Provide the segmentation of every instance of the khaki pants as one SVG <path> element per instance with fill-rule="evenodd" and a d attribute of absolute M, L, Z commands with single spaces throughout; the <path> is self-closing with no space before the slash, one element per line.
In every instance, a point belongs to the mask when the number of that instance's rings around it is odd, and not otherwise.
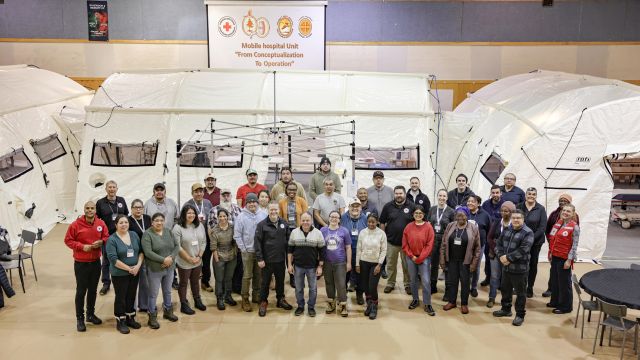
<path fill-rule="evenodd" d="M 387 252 L 386 256 L 387 264 L 387 270 L 388 276 L 387 283 L 387 287 L 395 287 L 397 274 L 397 263 L 399 255 L 400 254 L 402 268 L 403 274 L 403 284 L 405 288 L 410 286 L 410 281 L 408 273 L 406 261 L 406 257 L 402 255 L 402 251 L 401 247 L 387 243 Z"/>
<path fill-rule="evenodd" d="M 255 253 L 247 252 L 242 252 L 241 254 L 243 265 L 243 274 L 242 283 L 241 294 L 243 298 L 249 296 L 249 287 L 252 286 L 252 297 L 257 300 L 259 298 L 261 281 L 261 272 L 257 262 Z"/>

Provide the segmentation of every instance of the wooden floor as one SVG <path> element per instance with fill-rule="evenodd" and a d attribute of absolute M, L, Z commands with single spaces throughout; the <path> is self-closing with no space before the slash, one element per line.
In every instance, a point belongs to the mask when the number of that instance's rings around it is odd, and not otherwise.
<path fill-rule="evenodd" d="M 597 347 L 595 356 L 590 354 L 595 332 L 593 322 L 588 324 L 584 340 L 580 340 L 580 330 L 573 327 L 573 315 L 553 315 L 545 305 L 547 299 L 540 296 L 548 277 L 548 264 L 541 263 L 534 298 L 528 300 L 526 321 L 520 329 L 511 325 L 511 319 L 497 319 L 491 316 L 491 310 L 485 307 L 488 288 L 481 288 L 479 298 L 470 298 L 470 314 L 462 315 L 457 308 L 447 312 L 442 311 L 442 282 L 438 283 L 439 293 L 433 296 L 433 304 L 438 316 L 430 317 L 419 308 L 411 311 L 406 308 L 411 298 L 397 290 L 390 294 L 381 293 L 379 317 L 374 322 L 364 317 L 362 307 L 355 304 L 354 294 L 350 292 L 350 314 L 348 318 L 324 314 L 326 299 L 322 280 L 320 285 L 316 319 L 305 316 L 298 317 L 270 306 L 267 317 L 259 318 L 256 309 L 251 313 L 243 313 L 238 306 L 219 312 L 214 305 L 215 300 L 211 293 L 203 294 L 208 310 L 189 317 L 178 312 L 180 319 L 176 324 L 161 320 L 160 330 L 151 330 L 146 325 L 146 314 L 139 317 L 144 326 L 128 335 L 121 335 L 116 330 L 113 315 L 113 290 L 105 296 L 98 296 L 97 314 L 106 322 L 100 326 L 89 325 L 86 333 L 76 333 L 73 301 L 75 288 L 71 251 L 62 243 L 66 226 L 60 224 L 36 248 L 36 261 L 39 278 L 37 284 L 27 263 L 26 294 L 21 293 L 18 277 L 14 272 L 14 284 L 18 295 L 6 301 L 6 307 L 0 310 L 0 359 L 94 359 L 121 358 L 156 359 L 173 358 L 273 359 L 277 358 L 352 359 L 506 359 L 615 359 L 619 357 L 620 336 L 614 337 L 614 347 Z M 599 266 L 579 263 L 575 268 L 579 276 Z M 625 359 L 634 359 L 632 341 L 628 341 Z M 294 290 L 287 285 L 287 300 L 295 304 Z M 177 292 L 172 298 L 177 302 Z"/>

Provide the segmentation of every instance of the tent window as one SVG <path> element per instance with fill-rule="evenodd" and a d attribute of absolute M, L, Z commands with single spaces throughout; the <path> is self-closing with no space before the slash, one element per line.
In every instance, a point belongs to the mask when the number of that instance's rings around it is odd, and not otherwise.
<path fill-rule="evenodd" d="M 125 144 L 111 143 L 98 143 L 94 142 L 92 153 L 92 165 L 99 166 L 127 167 L 134 166 L 154 166 L 156 162 L 158 142 L 152 143 Z"/>
<path fill-rule="evenodd" d="M 492 153 L 480 170 L 481 174 L 492 184 L 495 184 L 498 179 L 500 175 L 505 169 L 505 164 L 503 160 L 496 153 Z"/>
<path fill-rule="evenodd" d="M 356 148 L 355 159 L 356 164 L 354 168 L 361 170 L 383 169 L 384 170 L 415 170 L 419 169 L 419 144 L 418 146 L 397 148 Z"/>
<path fill-rule="evenodd" d="M 243 163 L 243 157 L 244 145 L 234 145 L 222 146 L 202 144 L 185 144 L 183 147 L 182 144 L 178 144 L 178 151 L 182 148 L 180 155 L 180 167 L 194 167 L 211 168 L 211 158 L 213 158 L 213 168 L 241 168 Z"/>
<path fill-rule="evenodd" d="M 24 150 L 22 147 L 7 154 L 0 156 L 0 175 L 5 183 L 15 179 L 33 169 L 33 165 L 24 152 Z"/>
<path fill-rule="evenodd" d="M 64 148 L 57 135 L 58 134 L 53 134 L 43 139 L 37 140 L 30 140 L 30 144 L 31 144 L 36 154 L 40 160 L 43 165 L 67 154 Z"/>

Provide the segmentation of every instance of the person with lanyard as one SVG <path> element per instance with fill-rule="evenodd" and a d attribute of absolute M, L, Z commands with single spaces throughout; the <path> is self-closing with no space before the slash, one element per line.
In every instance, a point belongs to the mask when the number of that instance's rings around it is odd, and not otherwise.
<path fill-rule="evenodd" d="M 501 220 L 501 208 L 504 201 L 502 198 L 500 187 L 499 185 L 492 185 L 490 192 L 490 199 L 485 200 L 482 204 L 482 209 L 486 211 L 490 215 L 492 222 L 492 224 Z M 484 247 L 485 263 L 484 269 L 485 279 L 479 284 L 482 286 L 486 286 L 490 284 L 491 274 L 491 266 L 490 261 L 487 261 L 488 257 L 488 248 L 487 246 Z"/>
<path fill-rule="evenodd" d="M 135 302 L 139 278 L 138 275 L 144 259 L 144 255 L 141 251 L 141 246 L 140 239 L 135 232 L 129 230 L 129 221 L 127 215 L 119 214 L 116 218 L 116 232 L 109 237 L 106 248 L 110 263 L 110 269 L 114 286 L 115 295 L 114 306 L 114 312 L 117 322 L 116 327 L 119 332 L 123 334 L 128 334 L 131 330 L 128 328 L 140 329 L 141 325 L 135 319 Z"/>
<path fill-rule="evenodd" d="M 493 317 L 509 317 L 513 315 L 511 311 L 514 289 L 516 294 L 516 300 L 515 305 L 516 315 L 512 323 L 513 326 L 522 326 L 526 312 L 526 297 L 527 275 L 529 264 L 530 250 L 534 240 L 534 235 L 532 230 L 527 227 L 524 221 L 525 213 L 521 210 L 515 210 L 511 216 L 511 226 L 503 231 L 498 239 L 496 246 L 496 256 L 500 261 L 503 267 L 501 283 L 501 309 L 493 312 Z"/>
<path fill-rule="evenodd" d="M 414 176 L 410 180 L 410 188 L 407 194 L 407 199 L 417 205 L 421 205 L 426 210 L 430 209 L 431 205 L 430 200 L 427 195 L 422 192 L 420 188 L 420 179 Z"/>
<path fill-rule="evenodd" d="M 435 235 L 434 242 L 434 250 L 431 255 L 431 263 L 430 278 L 431 294 L 437 293 L 438 272 L 440 268 L 440 250 L 444 232 L 448 225 L 450 223 L 454 221 L 454 210 L 446 204 L 448 195 L 446 189 L 439 189 L 437 193 L 437 204 L 430 208 L 427 219 L 431 224 L 434 230 Z M 447 295 L 446 280 L 445 283 L 445 293 L 443 299 L 443 301 L 447 302 Z"/>
<path fill-rule="evenodd" d="M 173 322 L 178 321 L 178 317 L 175 316 L 171 298 L 171 287 L 176 258 L 180 249 L 180 245 L 173 236 L 171 230 L 164 226 L 165 222 L 164 215 L 160 213 L 156 213 L 151 217 L 152 221 L 152 227 L 146 230 L 141 241 L 147 267 L 148 271 L 149 285 L 148 313 L 149 317 L 148 322 L 148 326 L 152 329 L 159 329 L 160 326 L 157 320 L 157 310 L 156 301 L 160 288 L 162 288 L 163 298 L 163 318 Z"/>
<path fill-rule="evenodd" d="M 366 188 L 362 187 L 357 190 L 357 197 L 360 202 L 361 206 L 361 211 L 365 216 L 366 218 L 369 214 L 373 213 L 377 215 L 376 216 L 379 214 L 375 208 L 368 200 L 368 192 Z M 384 268 L 383 271 L 384 273 Z"/>
<path fill-rule="evenodd" d="M 325 156 L 321 158 L 319 168 L 315 174 L 311 178 L 309 184 L 309 196 L 311 203 L 315 202 L 316 197 L 321 194 L 323 189 L 325 189 L 324 185 L 326 179 L 332 180 L 334 185 L 335 191 L 336 193 L 340 193 L 342 187 L 341 183 L 340 178 L 337 174 L 331 171 L 331 162 L 329 158 Z"/>
<path fill-rule="evenodd" d="M 341 215 L 336 211 L 332 211 L 329 215 L 329 225 L 319 229 L 323 235 L 325 243 L 324 249 L 325 253 L 325 258 L 323 270 L 325 281 L 325 286 L 328 300 L 327 301 L 328 305 L 326 311 L 327 314 L 333 313 L 337 311 L 342 317 L 348 317 L 347 300 L 347 296 L 346 275 L 351 269 L 352 248 L 350 231 L 340 225 Z M 337 295 L 337 304 L 336 301 L 336 293 Z"/>
<path fill-rule="evenodd" d="M 187 298 L 187 287 L 190 282 L 191 291 L 194 301 L 195 308 L 202 311 L 206 311 L 206 307 L 203 303 L 200 294 L 199 281 L 202 270 L 202 257 L 206 247 L 207 236 L 205 228 L 196 214 L 196 209 L 189 204 L 186 204 L 181 211 L 178 223 L 174 225 L 172 233 L 176 241 L 180 246 L 179 253 L 176 260 L 179 276 L 179 288 L 178 292 L 181 306 L 179 312 L 189 315 L 195 314 L 194 310 L 190 308 Z"/>
<path fill-rule="evenodd" d="M 268 205 L 268 217 L 257 224 L 255 232 L 255 236 L 254 247 L 258 264 L 262 272 L 263 281 L 261 285 L 259 316 L 264 317 L 267 311 L 270 284 L 265 280 L 275 277 L 276 303 L 276 307 L 289 311 L 293 308 L 285 299 L 284 286 L 286 264 L 285 266 L 288 243 L 287 235 L 289 234 L 288 228 L 284 220 L 278 216 L 279 206 L 275 201 Z"/>
<path fill-rule="evenodd" d="M 516 183 L 516 178 L 515 174 L 511 173 L 507 173 L 504 177 L 504 185 L 500 187 L 502 195 L 502 199 L 505 201 L 510 201 L 517 205 L 525 201 L 525 193 L 522 189 L 515 185 Z"/>
<path fill-rule="evenodd" d="M 249 194 L 253 194 L 257 196 L 262 190 L 268 190 L 266 186 L 262 184 L 258 183 L 258 174 L 255 169 L 249 168 L 246 172 L 247 183 L 238 188 L 236 195 L 236 200 L 238 205 L 242 208 L 244 208 L 246 204 L 246 198 Z"/>
<path fill-rule="evenodd" d="M 100 219 L 95 216 L 96 206 L 94 202 L 88 200 L 83 207 L 84 213 L 69 225 L 64 240 L 65 245 L 73 250 L 74 266 L 74 273 L 76 282 L 75 303 L 75 308 L 77 323 L 77 332 L 86 332 L 84 305 L 86 296 L 86 321 L 95 325 L 102 325 L 102 320 L 95 315 L 95 307 L 97 291 L 101 268 L 100 262 L 102 246 L 109 236 L 106 224 Z"/>
<path fill-rule="evenodd" d="M 367 217 L 361 210 L 361 205 L 358 198 L 353 198 L 349 203 L 349 210 L 341 216 L 341 224 L 350 231 L 352 253 L 357 247 L 359 232 L 367 227 Z M 360 275 L 355 270 L 357 265 L 356 258 L 353 254 L 351 260 L 351 271 L 347 272 L 347 282 L 349 285 L 347 289 L 348 292 L 356 292 L 356 301 L 358 305 L 364 305 L 363 289 L 360 283 Z"/>
<path fill-rule="evenodd" d="M 381 214 L 384 205 L 394 200 L 394 191 L 391 187 L 384 185 L 384 175 L 382 171 L 378 170 L 373 173 L 373 185 L 367 189 L 368 195 L 368 201 L 371 207 L 375 208 L 377 213 Z"/>
<path fill-rule="evenodd" d="M 466 206 L 469 196 L 474 195 L 474 192 L 467 186 L 468 180 L 467 176 L 461 172 L 456 178 L 456 188 L 448 192 L 448 196 L 447 205 L 452 208 L 455 209 L 460 206 Z"/>
<path fill-rule="evenodd" d="M 377 318 L 378 297 L 378 293 L 377 289 L 380 278 L 383 262 L 387 253 L 387 238 L 385 232 L 378 227 L 379 222 L 376 214 L 371 213 L 367 217 L 367 227 L 359 232 L 356 254 L 356 267 L 355 271 L 360 275 L 360 283 L 366 298 L 366 308 L 364 313 L 371 321 Z"/>
<path fill-rule="evenodd" d="M 202 255 L 202 266 L 201 289 L 208 292 L 213 292 L 213 289 L 210 284 L 211 277 L 212 273 L 211 268 L 211 259 L 212 255 L 209 242 L 207 226 L 208 222 L 208 217 L 211 213 L 213 207 L 210 201 L 204 198 L 204 186 L 199 183 L 194 183 L 191 188 L 192 198 L 186 202 L 183 206 L 190 205 L 195 208 L 199 223 L 203 225 L 205 230 L 206 242 L 204 251 Z"/>
<path fill-rule="evenodd" d="M 288 264 L 288 273 L 294 274 L 296 286 L 295 289 L 297 307 L 294 313 L 295 316 L 301 316 L 304 312 L 305 301 L 304 297 L 305 277 L 309 288 L 308 293 L 307 308 L 309 317 L 316 317 L 315 305 L 317 298 L 317 277 L 322 275 L 324 259 L 324 239 L 322 233 L 318 229 L 313 227 L 311 215 L 305 212 L 301 217 L 301 226 L 292 230 L 289 239 L 287 252 Z"/>
<path fill-rule="evenodd" d="M 477 226 L 469 222 L 470 210 L 465 206 L 460 206 L 455 211 L 455 222 L 450 223 L 445 230 L 440 251 L 440 267 L 447 270 L 448 303 L 444 305 L 443 310 L 448 311 L 458 306 L 456 305 L 459 284 L 461 287 L 460 293 L 461 307 L 461 314 L 469 314 L 468 301 L 470 286 L 471 273 L 475 271 L 481 255 L 480 248 L 480 234 Z"/>
<path fill-rule="evenodd" d="M 290 184 L 296 185 L 296 196 L 301 198 L 306 199 L 306 193 L 301 183 L 294 180 L 291 168 L 287 166 L 281 168 L 280 175 L 280 180 L 275 184 L 271 190 L 270 194 L 270 198 L 278 202 L 288 197 L 287 188 Z"/>
<path fill-rule="evenodd" d="M 561 213 L 564 206 L 572 203 L 572 196 L 566 193 L 564 193 L 559 196 L 558 201 L 558 207 L 553 211 L 549 215 L 545 232 L 546 238 L 549 243 L 551 237 L 550 233 L 557 222 L 560 218 Z M 549 278 L 548 283 L 547 290 L 541 295 L 544 297 L 551 297 L 551 278 Z M 573 220 L 574 220 L 578 226 L 580 223 L 579 215 L 576 212 Z"/>
<path fill-rule="evenodd" d="M 525 223 L 534 233 L 534 241 L 530 251 L 530 259 L 526 295 L 528 299 L 534 297 L 533 289 L 537 275 L 539 255 L 541 248 L 545 241 L 545 231 L 547 223 L 547 215 L 544 206 L 537 202 L 537 188 L 531 187 L 526 189 L 526 200 L 522 203 L 517 205 L 517 209 L 522 210 L 525 215 Z"/>
<path fill-rule="evenodd" d="M 563 208 L 559 219 L 554 225 L 550 233 L 551 238 L 549 247 L 548 258 L 551 264 L 550 276 L 552 293 L 550 301 L 546 306 L 554 308 L 553 313 L 560 314 L 571 313 L 573 304 L 572 289 L 572 270 L 573 264 L 577 259 L 577 250 L 579 241 L 580 231 L 579 226 L 574 219 L 575 213 L 575 207 L 571 204 L 567 204 Z"/>
<path fill-rule="evenodd" d="M 118 188 L 117 184 L 114 180 L 110 180 L 105 183 L 106 196 L 98 200 L 95 205 L 96 205 L 95 215 L 100 219 L 105 222 L 110 235 L 116 232 L 115 218 L 119 214 L 129 215 L 129 211 L 125 199 L 117 195 Z M 102 248 L 102 281 L 103 285 L 99 293 L 103 295 L 107 294 L 110 289 L 111 282 L 109 270 L 110 266 L 106 253 L 106 241 Z"/>
<path fill-rule="evenodd" d="M 400 185 L 394 188 L 394 201 L 387 203 L 383 208 L 380 217 L 380 227 L 385 233 L 388 241 L 386 261 L 387 261 L 387 272 L 389 276 L 386 287 L 384 289 L 384 293 L 389 293 L 394 290 L 397 276 L 397 262 L 402 250 L 402 234 L 404 229 L 412 220 L 412 214 L 415 208 L 414 204 L 406 200 L 406 195 L 404 186 Z M 400 257 L 403 274 L 403 283 L 405 291 L 408 295 L 411 295 L 411 289 L 409 283 L 409 277 L 405 255 Z"/>
<path fill-rule="evenodd" d="M 481 198 L 476 195 L 471 195 L 467 202 L 467 206 L 470 212 L 468 221 L 477 226 L 479 231 L 481 244 L 481 253 L 477 263 L 477 268 L 472 273 L 470 295 L 475 298 L 479 295 L 477 289 L 479 278 L 479 274 L 481 266 L 481 260 L 486 244 L 487 234 L 491 225 L 491 218 L 489 214 L 481 208 L 479 207 L 481 203 Z M 488 263 L 488 258 L 484 260 Z"/>
<path fill-rule="evenodd" d="M 509 201 L 502 202 L 502 205 L 500 210 L 501 216 L 501 220 L 493 222 L 487 236 L 487 243 L 486 247 L 488 251 L 487 260 L 488 258 L 491 268 L 490 286 L 489 293 L 489 298 L 486 306 L 491 309 L 494 305 L 497 291 L 500 287 L 502 272 L 502 264 L 496 255 L 495 248 L 499 237 L 511 224 L 511 215 L 516 209 L 516 205 Z"/>
<path fill-rule="evenodd" d="M 205 176 L 204 180 L 205 184 L 204 198 L 210 201 L 213 207 L 219 206 L 221 199 L 221 189 L 216 186 L 217 180 L 213 173 L 210 173 Z"/>
<path fill-rule="evenodd" d="M 418 282 L 418 277 L 420 277 L 422 288 L 424 311 L 431 316 L 435 316 L 435 311 L 431 305 L 430 264 L 430 257 L 434 248 L 434 231 L 432 227 L 428 222 L 424 221 L 425 215 L 424 209 L 421 205 L 417 205 L 413 213 L 414 221 L 408 224 L 403 231 L 402 246 L 403 253 L 407 258 L 407 265 L 410 277 L 412 292 L 412 300 L 409 306 L 410 311 L 414 309 L 419 305 Z"/>
<path fill-rule="evenodd" d="M 144 207 L 142 200 L 136 199 L 131 202 L 131 214 L 129 217 L 129 230 L 135 232 L 140 240 L 146 230 L 151 227 L 151 217 L 148 215 L 143 213 Z M 137 307 L 139 312 L 148 312 L 148 297 L 149 293 L 148 274 L 146 264 L 147 263 L 143 262 L 138 274 L 139 277 L 138 282 L 138 286 Z"/>
<path fill-rule="evenodd" d="M 286 187 L 286 197 L 279 200 L 279 216 L 285 220 L 289 228 L 292 229 L 300 226 L 300 218 L 303 213 L 307 212 L 308 208 L 308 204 L 305 198 L 298 196 L 298 186 L 294 183 L 289 183 Z"/>
<path fill-rule="evenodd" d="M 214 262 L 215 284 L 215 289 L 218 310 L 226 310 L 225 303 L 231 306 L 236 306 L 237 302 L 232 298 L 232 279 L 237 262 L 238 247 L 233 238 L 233 224 L 229 223 L 230 215 L 226 209 L 222 208 L 217 212 L 218 221 L 215 226 L 209 228 L 209 235 Z"/>
<path fill-rule="evenodd" d="M 266 213 L 268 213 L 268 206 L 271 200 L 268 190 L 261 190 L 258 194 L 258 203 L 259 209 L 265 212 Z"/>

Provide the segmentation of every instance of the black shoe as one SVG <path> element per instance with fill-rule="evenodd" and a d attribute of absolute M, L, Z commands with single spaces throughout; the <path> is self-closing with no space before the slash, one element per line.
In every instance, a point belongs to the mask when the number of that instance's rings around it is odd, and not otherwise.
<path fill-rule="evenodd" d="M 108 285 L 103 285 L 103 286 L 99 292 L 100 295 L 105 295 L 109 292 L 110 288 L 110 286 Z"/>
<path fill-rule="evenodd" d="M 513 315 L 511 311 L 502 309 L 496 311 L 494 311 L 493 314 L 494 317 L 509 317 Z"/>
<path fill-rule="evenodd" d="M 371 308 L 369 315 L 369 319 L 372 320 L 376 319 L 377 315 L 377 308 L 378 304 L 376 303 L 372 303 Z"/>
<path fill-rule="evenodd" d="M 425 305 L 424 307 L 424 311 L 430 316 L 434 316 L 436 315 L 434 310 L 432 306 L 430 305 Z"/>
<path fill-rule="evenodd" d="M 140 329 L 141 328 L 141 324 L 135 320 L 135 315 L 131 316 L 127 315 L 125 324 L 130 328 L 136 329 Z"/>
<path fill-rule="evenodd" d="M 388 276 L 387 272 L 385 268 L 384 267 L 381 271 L 381 276 L 383 279 L 387 279 L 388 277 Z"/>
<path fill-rule="evenodd" d="M 77 322 L 77 331 L 80 332 L 86 332 L 86 327 L 85 323 L 83 319 L 78 319 Z"/>
<path fill-rule="evenodd" d="M 384 289 L 384 293 L 390 293 L 394 290 L 394 286 L 387 285 Z"/>
<path fill-rule="evenodd" d="M 118 331 L 122 334 L 129 334 L 130 332 L 130 331 L 125 322 L 126 322 L 125 317 L 121 317 L 123 318 L 117 319 L 116 327 Z"/>
<path fill-rule="evenodd" d="M 526 297 L 528 298 L 532 298 L 534 296 L 533 289 L 527 289 L 526 292 Z"/>
<path fill-rule="evenodd" d="M 217 301 L 216 305 L 217 309 L 221 311 L 226 309 L 225 302 L 223 298 L 224 297 L 217 297 Z"/>
<path fill-rule="evenodd" d="M 370 316 L 369 315 L 371 311 L 372 305 L 373 304 L 371 300 L 367 300 L 367 306 L 364 312 L 365 317 L 366 316 Z"/>
<path fill-rule="evenodd" d="M 442 299 L 443 302 L 449 302 L 448 296 L 445 294 Z"/>
<path fill-rule="evenodd" d="M 233 298 L 231 294 L 232 293 L 228 293 L 224 298 L 224 302 L 227 304 L 231 306 L 236 306 L 237 304 L 237 303 Z"/>
<path fill-rule="evenodd" d="M 409 286 L 405 286 L 405 291 L 407 295 L 412 295 L 412 291 L 410 287 Z"/>
<path fill-rule="evenodd" d="M 308 308 L 308 314 L 310 317 L 314 317 L 316 316 L 316 312 L 314 308 Z"/>
<path fill-rule="evenodd" d="M 183 301 L 185 302 L 181 302 L 180 311 L 181 312 L 188 315 L 194 315 L 195 313 L 196 312 L 192 309 L 190 307 L 187 301 Z"/>
<path fill-rule="evenodd" d="M 542 293 L 542 297 L 551 297 L 551 290 L 546 290 L 546 291 Z"/>
<path fill-rule="evenodd" d="M 194 307 L 199 310 L 202 311 L 206 311 L 207 308 L 203 303 L 200 297 L 194 299 Z"/>
<path fill-rule="evenodd" d="M 487 286 L 491 283 L 490 282 L 489 278 L 485 278 L 480 284 L 480 286 L 486 287 Z"/>
<path fill-rule="evenodd" d="M 98 325 L 102 324 L 102 320 L 99 318 L 94 314 L 91 314 L 87 315 L 86 321 L 93 324 L 94 325 Z"/>
<path fill-rule="evenodd" d="M 555 304 L 553 304 L 550 302 L 546 304 L 546 307 L 551 308 L 557 308 L 557 305 Z"/>
<path fill-rule="evenodd" d="M 364 298 L 362 293 L 360 292 L 356 292 L 356 301 L 358 305 L 364 305 Z"/>
<path fill-rule="evenodd" d="M 524 320 L 524 318 L 517 316 L 516 316 L 512 322 L 512 325 L 515 326 L 521 326 L 523 324 Z"/>
<path fill-rule="evenodd" d="M 573 311 L 569 310 L 570 311 L 559 309 L 555 309 L 551 312 L 554 314 L 565 314 L 570 313 Z"/>
<path fill-rule="evenodd" d="M 478 297 L 478 293 L 477 289 L 471 289 L 470 294 L 471 296 L 475 298 Z"/>
<path fill-rule="evenodd" d="M 304 312 L 304 308 L 302 307 L 297 307 L 294 313 L 295 316 L 301 316 Z"/>
<path fill-rule="evenodd" d="M 408 307 L 409 310 L 412 310 L 419 306 L 419 301 L 417 300 L 412 300 Z"/>
<path fill-rule="evenodd" d="M 288 311 L 291 310 L 292 310 L 293 307 L 284 299 L 278 299 L 276 305 L 277 308 L 281 308 Z"/>

